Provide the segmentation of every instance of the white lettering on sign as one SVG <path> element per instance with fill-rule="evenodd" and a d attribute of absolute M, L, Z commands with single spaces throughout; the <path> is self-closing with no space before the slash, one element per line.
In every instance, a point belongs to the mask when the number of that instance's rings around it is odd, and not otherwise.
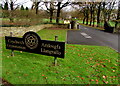
<path fill-rule="evenodd" d="M 26 48 L 26 47 L 14 45 L 7 44 L 6 46 L 10 48 L 14 48 L 21 49 L 25 50 Z"/>
<path fill-rule="evenodd" d="M 56 49 L 60 49 L 62 48 L 58 45 L 54 45 L 43 43 L 42 43 L 41 47 L 51 48 Z"/>
<path fill-rule="evenodd" d="M 15 44 L 24 44 L 24 42 L 22 41 L 14 40 L 8 39 L 8 43 Z"/>
<path fill-rule="evenodd" d="M 62 55 L 60 54 L 62 53 L 57 50 L 48 50 L 44 48 L 41 48 L 41 52 L 52 55 L 53 54 L 58 55 Z"/>

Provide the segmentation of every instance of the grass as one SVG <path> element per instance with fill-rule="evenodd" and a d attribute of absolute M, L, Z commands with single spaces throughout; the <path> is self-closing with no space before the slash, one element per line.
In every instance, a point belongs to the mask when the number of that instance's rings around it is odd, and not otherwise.
<path fill-rule="evenodd" d="M 110 21 L 109 24 L 110 22 L 110 26 L 115 27 L 115 22 Z M 104 25 L 103 21 L 102 23 L 101 21 L 100 26 L 102 26 L 103 28 Z M 80 23 L 83 23 L 83 21 L 81 20 L 77 21 Z M 97 22 L 94 23 L 97 27 Z M 90 23 L 91 22 L 88 22 L 88 26 Z M 86 22 L 85 23 L 86 25 Z M 92 23 L 92 24 L 93 24 L 93 23 Z"/>
<path fill-rule="evenodd" d="M 14 51 L 15 55 L 16 56 L 12 57 L 10 55 L 11 51 L 5 49 L 5 43 L 4 39 L 2 39 L 3 41 L 2 48 L 3 46 L 2 53 L 3 53 L 2 56 L 3 65 L 2 63 L 3 68 L 2 70 L 3 74 L 3 78 L 13 84 L 118 84 L 118 53 L 110 48 L 109 47 L 97 46 L 78 45 L 66 44 L 65 54 L 65 58 L 63 59 L 58 58 L 58 66 L 53 66 L 52 62 L 53 64 L 54 57 L 37 54 L 28 53 L 26 52 Z M 41 39 L 52 40 L 54 40 L 54 34 L 60 36 L 58 37 L 59 41 L 65 41 L 66 39 L 66 31 L 68 30 L 54 30 L 44 29 L 38 32 L 39 36 L 40 34 Z"/>
<path fill-rule="evenodd" d="M 46 22 L 44 23 L 48 22 L 49 24 L 50 20 L 51 19 L 43 19 L 43 22 Z M 52 23 L 56 23 L 56 20 L 54 19 L 53 18 Z M 60 19 L 59 23 L 63 24 L 63 21 L 61 20 Z"/>
<path fill-rule="evenodd" d="M 41 39 L 46 40 L 50 40 L 54 41 L 55 40 L 55 36 L 58 36 L 58 41 L 63 41 L 63 43 L 66 39 L 66 31 L 68 30 L 53 30 L 45 29 L 43 30 L 42 30 L 38 32 L 37 32 L 41 38 Z"/>

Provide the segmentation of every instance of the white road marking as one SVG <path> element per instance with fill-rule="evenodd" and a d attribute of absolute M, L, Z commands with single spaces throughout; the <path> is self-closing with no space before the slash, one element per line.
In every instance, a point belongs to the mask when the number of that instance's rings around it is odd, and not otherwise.
<path fill-rule="evenodd" d="M 86 29 L 88 28 L 83 28 Z"/>
<path fill-rule="evenodd" d="M 83 32 L 83 33 L 80 34 L 82 35 L 86 38 L 92 38 L 92 37 Z"/>

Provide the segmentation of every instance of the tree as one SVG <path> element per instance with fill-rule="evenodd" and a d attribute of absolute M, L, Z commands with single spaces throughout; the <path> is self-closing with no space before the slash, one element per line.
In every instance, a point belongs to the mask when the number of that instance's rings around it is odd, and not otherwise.
<path fill-rule="evenodd" d="M 43 1 L 41 0 L 30 0 L 34 2 L 33 3 L 31 9 L 35 9 L 35 13 L 38 14 L 39 4 Z"/>
<path fill-rule="evenodd" d="M 111 1 L 113 2 L 102 2 L 102 11 L 104 19 L 104 22 L 107 22 L 105 21 L 109 22 L 111 14 L 115 6 L 116 2 L 115 3 L 116 0 Z"/>
<path fill-rule="evenodd" d="M 115 30 L 117 28 L 118 24 L 120 21 L 120 0 L 118 3 L 118 9 L 117 16 L 116 20 L 117 20 L 115 24 Z"/>
<path fill-rule="evenodd" d="M 93 2 L 93 28 L 95 24 L 95 16 L 96 16 L 95 14 L 96 10 L 95 12 L 96 4 L 97 3 Z"/>
<path fill-rule="evenodd" d="M 93 3 L 90 3 L 90 27 L 92 25 L 93 13 Z"/>
<path fill-rule="evenodd" d="M 98 28 L 100 24 L 100 20 L 101 8 L 101 2 L 99 2 L 97 6 L 98 10 L 97 11 L 97 26 Z"/>
<path fill-rule="evenodd" d="M 52 0 L 49 2 L 44 2 L 47 9 L 48 14 L 49 12 L 50 18 L 50 22 L 52 23 L 53 16 L 55 9 L 54 5 L 54 1 Z"/>
<path fill-rule="evenodd" d="M 8 10 L 8 2 L 5 2 L 4 8 L 2 9 L 7 10 Z"/>
<path fill-rule="evenodd" d="M 21 10 L 24 10 L 23 4 L 21 7 Z"/>
<path fill-rule="evenodd" d="M 29 10 L 28 6 L 27 8 L 26 6 L 25 10 Z"/>
<path fill-rule="evenodd" d="M 87 5 L 86 10 L 86 25 L 88 25 L 89 15 L 89 7 Z"/>
<path fill-rule="evenodd" d="M 8 11 L 5 13 L 9 14 L 9 18 L 10 22 L 14 22 L 14 17 L 15 17 L 14 13 L 15 10 L 22 4 L 26 3 L 27 2 L 23 2 L 17 3 L 18 0 L 2 0 L 2 2 L 4 5 L 4 10 Z M 13 16 L 13 15 L 14 15 L 14 16 Z"/>
<path fill-rule="evenodd" d="M 1 3 L 0 5 L 0 10 L 3 9 L 4 9 Z"/>
<path fill-rule="evenodd" d="M 71 0 L 67 0 L 66 2 L 63 2 L 63 0 L 57 0 L 57 6 L 56 4 L 57 8 L 57 14 L 56 19 L 56 23 L 59 24 L 60 14 L 61 10 L 65 7 L 71 4 L 70 3 L 69 1 Z"/>

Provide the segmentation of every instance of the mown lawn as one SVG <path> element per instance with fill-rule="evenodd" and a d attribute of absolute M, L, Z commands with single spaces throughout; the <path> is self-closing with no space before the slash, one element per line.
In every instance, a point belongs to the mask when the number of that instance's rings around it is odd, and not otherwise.
<path fill-rule="evenodd" d="M 118 84 L 118 53 L 114 50 L 110 49 L 112 48 L 101 46 L 94 46 L 80 45 L 66 44 L 65 54 L 65 58 L 64 59 L 58 58 L 58 66 L 53 66 L 53 63 L 54 57 L 37 54 L 28 53 L 26 52 L 14 51 L 15 55 L 16 56 L 12 57 L 10 55 L 11 51 L 5 49 L 5 42 L 3 38 L 2 51 L 2 77 L 8 81 L 13 84 Z M 66 39 L 66 31 L 68 30 L 54 30 L 44 29 L 38 32 L 39 36 L 40 34 L 41 39 L 48 40 L 54 40 L 54 35 L 58 35 L 58 40 L 61 41 L 65 41 Z"/>
<path fill-rule="evenodd" d="M 47 23 L 45 22 L 50 22 L 50 19 L 43 19 L 43 22 Z M 52 23 L 56 23 L 56 20 L 54 19 L 53 18 Z M 63 20 L 61 20 L 58 22 L 63 24 L 64 23 Z"/>
<path fill-rule="evenodd" d="M 110 23 L 109 21 L 110 26 L 115 27 L 115 22 L 110 21 Z M 101 22 L 100 25 L 101 26 L 103 27 L 104 26 L 104 22 Z M 83 23 L 83 21 L 82 20 L 78 20 L 79 23 Z M 97 27 L 97 22 L 94 23 Z M 91 22 L 88 22 L 88 26 L 90 23 Z M 85 23 L 86 25 L 86 22 Z M 92 23 L 92 24 L 93 24 L 93 23 Z"/>

